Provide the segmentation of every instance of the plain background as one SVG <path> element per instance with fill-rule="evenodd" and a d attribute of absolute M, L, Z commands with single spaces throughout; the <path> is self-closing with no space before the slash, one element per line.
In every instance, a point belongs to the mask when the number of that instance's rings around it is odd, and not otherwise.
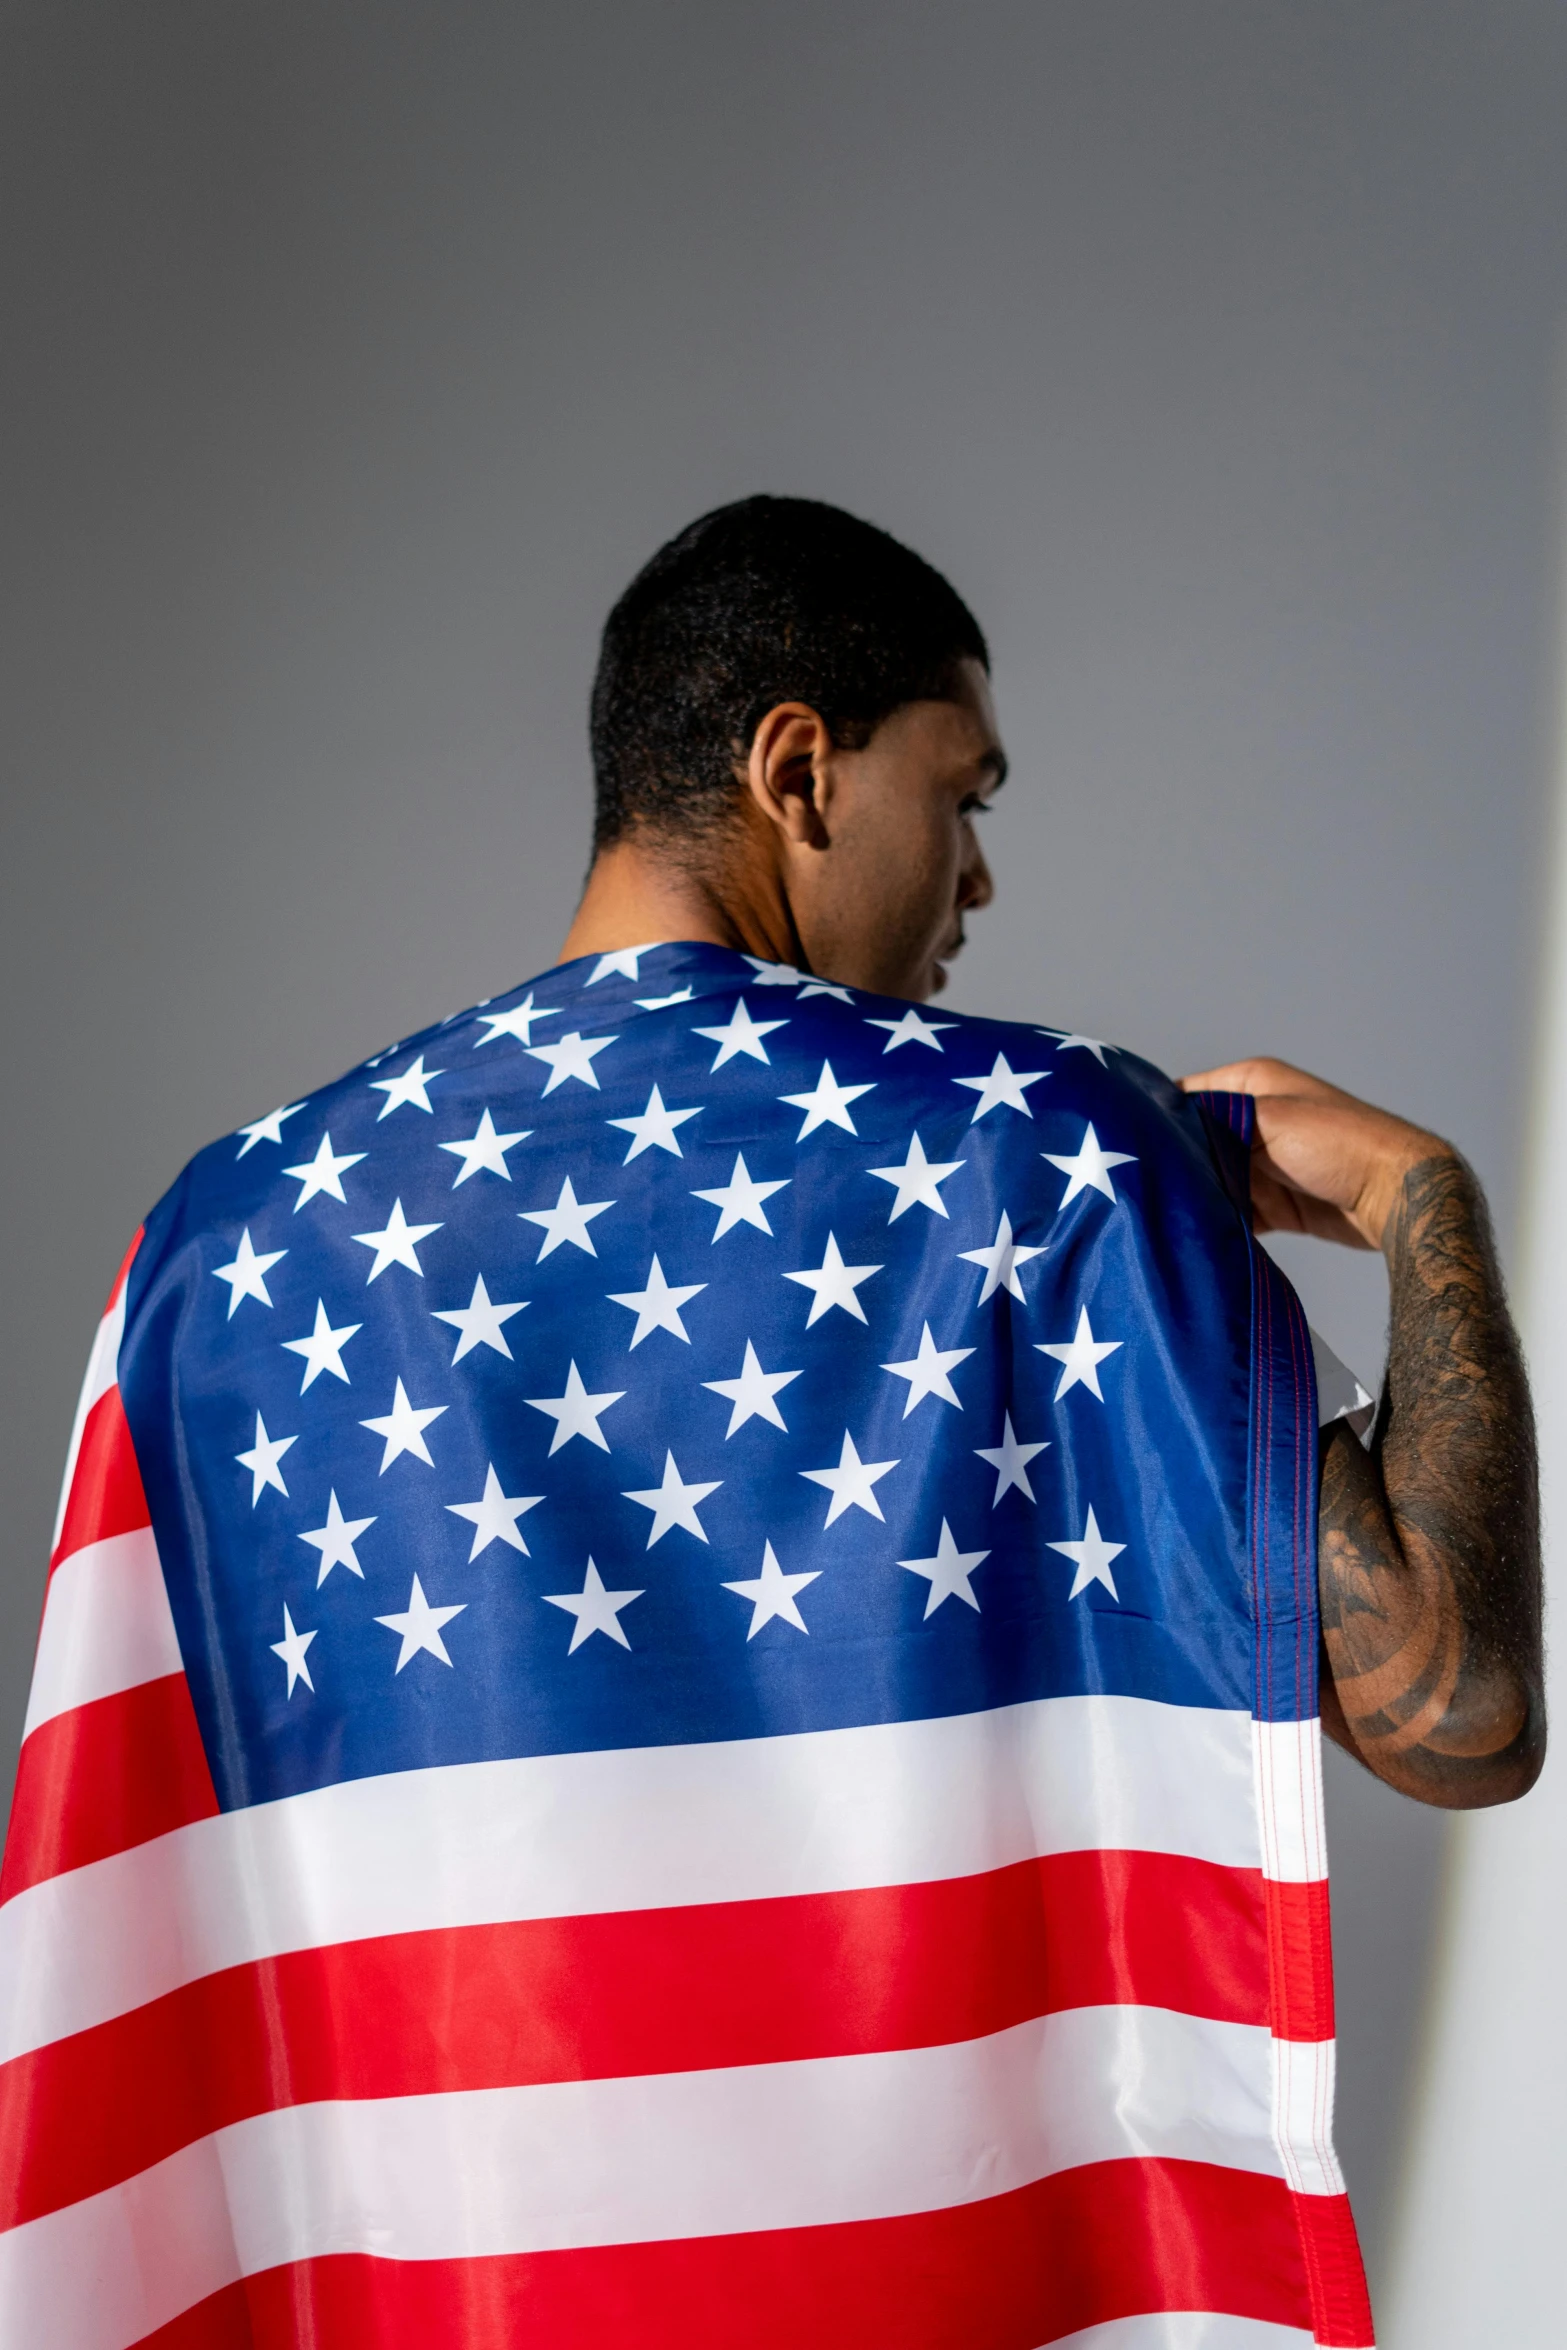
<path fill-rule="evenodd" d="M 86 1343 L 125 1241 L 191 1150 L 412 1029 L 552 963 L 587 852 L 585 701 L 603 611 L 642 559 L 697 511 L 759 487 L 833 498 L 893 528 L 949 571 L 987 625 L 1015 776 L 986 836 L 1004 885 L 961 967 L 954 1002 L 1088 1028 L 1179 1069 L 1259 1049 L 1291 1056 L 1454 1136 L 1476 1161 L 1510 1244 L 1530 1033 L 1550 692 L 1553 352 L 1567 290 L 1567 13 L 1553 0 L 1104 0 L 1068 5 L 637 4 L 104 6 L 0 9 L 0 740 L 3 744 L 4 1500 L 0 1701 L 8 1757 L 20 1729 L 55 1486 Z M 1383 2270 L 1438 1914 L 1445 1826 L 1343 1766 L 1329 1781 L 1341 2001 L 1341 2140 L 1374 2271 Z M 1376 1261 L 1289 1251 L 1318 1325 L 1369 1379 L 1379 1364 L 1384 1289 Z"/>

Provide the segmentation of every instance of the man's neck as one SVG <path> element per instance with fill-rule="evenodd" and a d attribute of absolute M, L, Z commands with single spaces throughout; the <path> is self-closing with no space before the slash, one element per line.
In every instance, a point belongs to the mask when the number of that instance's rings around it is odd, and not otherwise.
<path fill-rule="evenodd" d="M 600 853 L 591 868 L 581 901 L 560 952 L 562 962 L 628 947 L 687 940 L 717 944 L 782 962 L 798 962 L 802 950 L 780 891 L 768 886 L 746 888 L 744 876 L 698 878 L 679 861 L 630 840 L 621 840 Z"/>

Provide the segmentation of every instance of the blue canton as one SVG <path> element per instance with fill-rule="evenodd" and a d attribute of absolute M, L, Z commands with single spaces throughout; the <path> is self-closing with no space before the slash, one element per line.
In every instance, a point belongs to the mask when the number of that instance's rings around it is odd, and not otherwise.
<path fill-rule="evenodd" d="M 970 1711 L 1042 1696 L 1101 1690 L 1191 1705 L 1251 1708 L 1256 1697 L 1248 1577 L 1249 1243 L 1208 1122 L 1155 1069 L 1092 1038 L 893 1003 L 706 945 L 667 945 L 573 962 L 422 1035 L 200 1153 L 154 1213 L 132 1271 L 121 1379 L 204 1740 L 226 1808 L 366 1774 L 532 1753 L 745 1737 Z"/>

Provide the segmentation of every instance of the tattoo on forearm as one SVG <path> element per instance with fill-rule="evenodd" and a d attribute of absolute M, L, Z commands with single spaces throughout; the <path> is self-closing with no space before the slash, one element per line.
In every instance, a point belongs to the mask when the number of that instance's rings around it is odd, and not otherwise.
<path fill-rule="evenodd" d="M 1509 1315 L 1482 1194 L 1463 1160 L 1445 1153 L 1420 1162 L 1405 1178 L 1388 1250 L 1391 1297 L 1387 1375 L 1369 1455 L 1341 1422 L 1326 1435 L 1321 1493 L 1319 1561 L 1323 1630 L 1333 1688 L 1324 1690 L 1324 1725 L 1384 1778 L 1425 1801 L 1458 1806 L 1504 1800 L 1531 1785 L 1543 1754 L 1539 1531 L 1534 1427 L 1521 1354 Z"/>

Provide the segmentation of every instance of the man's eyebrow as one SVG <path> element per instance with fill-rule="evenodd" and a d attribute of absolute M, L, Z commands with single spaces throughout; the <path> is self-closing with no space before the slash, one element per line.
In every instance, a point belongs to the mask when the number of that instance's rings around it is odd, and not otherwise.
<path fill-rule="evenodd" d="M 992 778 L 992 792 L 999 791 L 1007 780 L 1010 770 L 1008 756 L 998 745 L 982 755 L 978 763 L 982 770 L 988 770 Z"/>

